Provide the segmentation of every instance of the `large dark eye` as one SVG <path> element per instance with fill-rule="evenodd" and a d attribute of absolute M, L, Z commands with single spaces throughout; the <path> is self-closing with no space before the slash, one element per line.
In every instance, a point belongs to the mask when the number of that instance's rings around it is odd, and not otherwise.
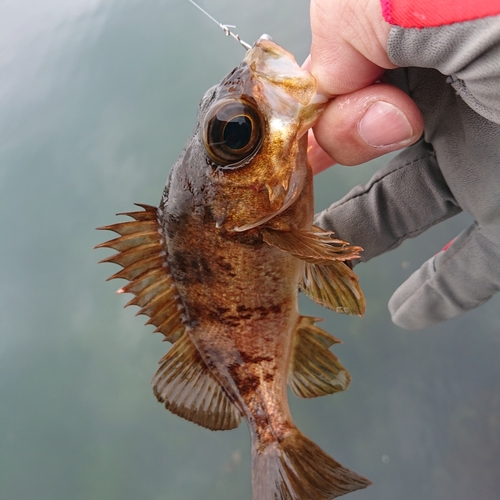
<path fill-rule="evenodd" d="M 203 128 L 203 138 L 206 149 L 212 160 L 222 167 L 231 168 L 238 168 L 246 160 L 257 151 L 262 142 L 263 128 L 263 122 L 254 104 L 246 100 L 225 99 L 217 103 L 210 109 L 205 118 Z"/>

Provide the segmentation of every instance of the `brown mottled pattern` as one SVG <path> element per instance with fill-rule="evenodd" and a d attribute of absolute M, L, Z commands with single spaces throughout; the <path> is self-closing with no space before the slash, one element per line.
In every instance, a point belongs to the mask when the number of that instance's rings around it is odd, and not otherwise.
<path fill-rule="evenodd" d="M 313 207 L 312 172 L 307 160 L 307 131 L 319 115 L 326 99 L 316 93 L 314 77 L 299 67 L 290 53 L 263 37 L 247 53 L 242 64 L 206 93 L 199 107 L 198 125 L 172 170 L 157 213 L 148 206 L 146 215 L 130 214 L 134 219 L 147 222 L 145 244 L 139 227 L 125 224 L 103 228 L 118 231 L 121 237 L 105 244 L 122 252 L 110 259 L 126 267 L 124 276 L 132 282 L 121 290 L 137 295 L 130 303 L 138 304 L 174 345 L 162 360 L 153 382 L 155 394 L 172 412 L 212 429 L 236 428 L 242 415 L 247 420 L 252 437 L 252 479 L 254 500 L 327 500 L 369 485 L 369 481 L 341 466 L 302 434 L 293 423 L 288 406 L 286 385 L 293 365 L 291 387 L 298 395 L 315 396 L 346 389 L 350 376 L 327 348 L 337 340 L 313 325 L 314 318 L 300 318 L 297 306 L 298 289 L 305 272 L 305 254 L 310 265 L 330 263 L 332 253 L 343 253 L 331 247 L 328 256 L 320 243 L 319 255 L 303 250 L 304 243 L 296 234 L 300 233 L 314 246 L 322 238 L 312 233 Z M 240 149 L 232 149 L 226 132 L 211 134 L 211 123 L 223 128 L 241 115 L 217 115 L 227 105 L 251 111 L 251 136 L 262 134 L 257 145 L 249 141 Z M 160 265 L 150 266 L 148 251 L 167 260 Z M 308 356 L 293 355 L 293 350 L 308 350 Z M 353 258 L 353 250 L 345 249 L 346 258 Z M 138 268 L 147 269 L 148 275 L 136 274 Z M 226 157 L 216 155 L 218 146 L 226 153 Z M 339 304 L 344 304 L 346 294 L 340 294 Z M 283 241 L 283 234 L 291 237 L 292 243 Z M 248 154 L 238 157 L 248 144 Z M 132 258 L 126 254 L 134 243 Z M 128 237 L 129 228 L 139 232 Z M 153 297 L 159 289 L 165 296 Z M 223 163 L 229 157 L 237 163 Z M 150 238 L 154 249 L 147 246 Z"/>
<path fill-rule="evenodd" d="M 215 228 L 213 223 L 205 223 L 204 219 L 193 217 L 174 221 L 166 217 L 165 222 L 169 233 L 175 235 L 168 239 L 169 265 L 183 303 L 190 336 L 204 358 L 248 420 L 255 433 L 264 436 L 272 427 L 275 432 L 286 427 L 291 420 L 286 399 L 286 382 L 292 344 L 292 336 L 298 319 L 297 302 L 298 285 L 303 269 L 303 262 L 288 254 L 263 242 L 258 230 L 252 230 L 252 237 Z M 310 189 L 306 189 L 297 206 L 290 210 L 291 216 L 303 204 L 302 215 L 312 225 Z M 289 216 L 286 212 L 283 219 Z"/>

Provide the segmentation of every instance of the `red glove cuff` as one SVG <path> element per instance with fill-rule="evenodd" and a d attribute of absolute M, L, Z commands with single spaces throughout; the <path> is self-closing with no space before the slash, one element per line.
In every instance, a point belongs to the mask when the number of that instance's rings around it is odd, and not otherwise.
<path fill-rule="evenodd" d="M 500 14 L 500 0 L 381 0 L 382 12 L 385 19 L 388 23 L 405 28 L 420 28 L 435 27 L 492 16 Z"/>

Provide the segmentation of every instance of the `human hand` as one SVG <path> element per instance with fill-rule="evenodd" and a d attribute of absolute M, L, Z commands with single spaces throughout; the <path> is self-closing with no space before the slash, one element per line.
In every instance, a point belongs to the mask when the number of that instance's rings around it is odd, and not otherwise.
<path fill-rule="evenodd" d="M 310 160 L 315 174 L 337 162 L 346 165 L 356 165 L 393 151 L 401 149 L 417 141 L 423 130 L 423 122 L 419 109 L 408 95 L 397 87 L 383 83 L 375 83 L 387 69 L 396 67 L 389 59 L 387 53 L 387 41 L 391 26 L 383 19 L 379 0 L 338 1 L 312 0 L 311 7 L 312 40 L 311 55 L 306 64 L 317 79 L 319 91 L 335 99 L 330 102 L 310 137 Z"/>
<path fill-rule="evenodd" d="M 485 4 L 469 5 L 475 11 L 469 19 L 452 19 L 456 12 L 446 13 L 449 21 L 415 29 L 390 26 L 382 21 L 378 0 L 313 0 L 311 7 L 313 38 L 310 67 L 322 91 L 340 96 L 333 100 L 314 130 L 317 141 L 334 160 L 346 164 L 356 164 L 415 141 L 422 124 L 415 102 L 423 116 L 425 127 L 423 139 L 406 149 L 385 168 L 378 172 L 366 186 L 359 186 L 341 200 L 317 216 L 316 224 L 336 232 L 341 238 L 364 248 L 362 262 L 394 248 L 407 238 L 416 236 L 435 224 L 464 210 L 475 218 L 475 223 L 457 237 L 452 244 L 429 260 L 396 291 L 389 303 L 393 321 L 404 328 L 419 329 L 444 320 L 483 303 L 500 289 L 500 87 L 500 17 L 493 12 L 484 12 Z M 411 134 L 401 134 L 399 143 L 374 147 L 367 141 L 360 124 L 373 102 L 387 102 L 397 108 L 410 125 Z M 311 159 L 316 172 L 332 162 L 312 140 Z M 384 120 L 388 122 L 389 111 L 379 119 L 379 138 L 385 138 Z M 383 72 L 385 79 L 398 87 L 373 83 Z M 387 136 L 406 130 L 403 119 Z M 407 4 L 407 0 L 391 0 L 392 7 Z M 431 3 L 423 0 L 415 5 Z"/>

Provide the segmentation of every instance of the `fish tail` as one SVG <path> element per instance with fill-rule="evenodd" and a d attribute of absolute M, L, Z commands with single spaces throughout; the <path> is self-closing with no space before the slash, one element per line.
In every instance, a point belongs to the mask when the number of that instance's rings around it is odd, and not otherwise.
<path fill-rule="evenodd" d="M 256 441 L 252 450 L 252 478 L 253 500 L 328 500 L 368 486 L 372 483 L 367 479 L 346 468 L 332 458 L 303 434 L 295 427 L 281 442 L 276 441 L 263 448 Z"/>

